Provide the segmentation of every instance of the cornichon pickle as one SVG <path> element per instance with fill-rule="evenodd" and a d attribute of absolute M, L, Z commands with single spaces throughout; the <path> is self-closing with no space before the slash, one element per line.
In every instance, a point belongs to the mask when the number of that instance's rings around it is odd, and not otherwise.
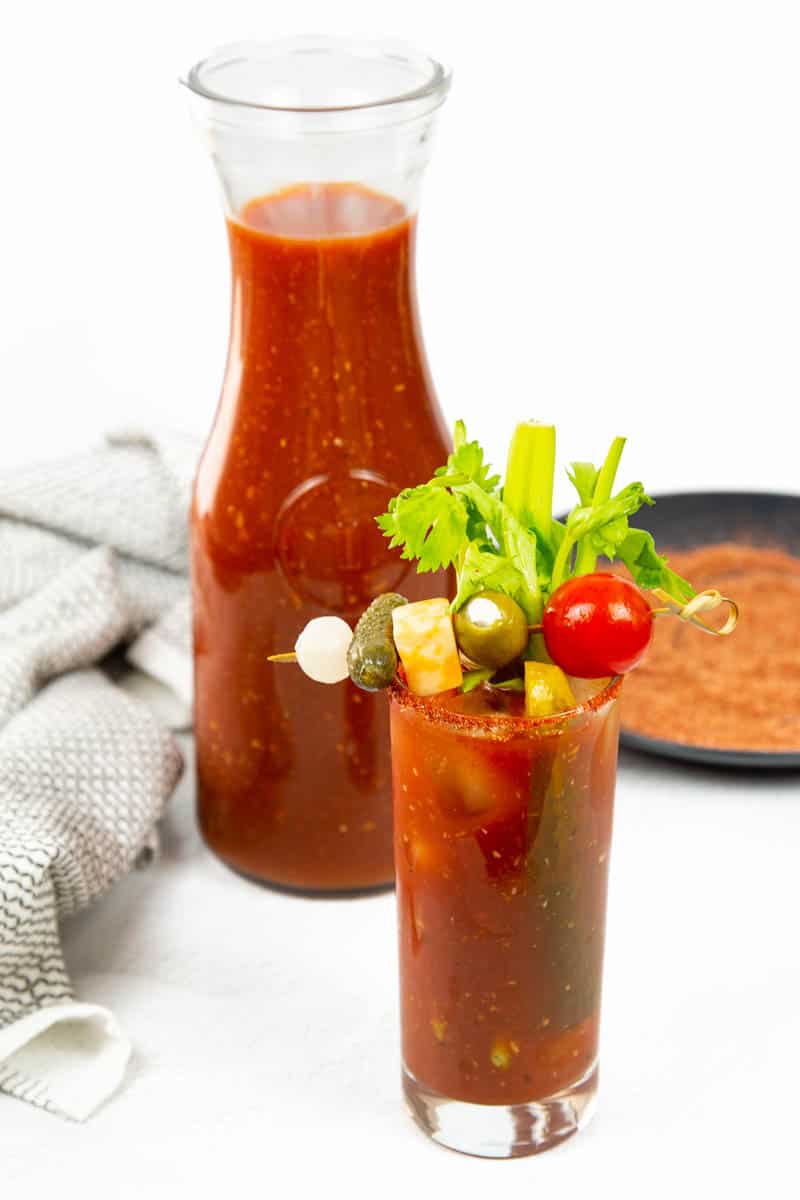
<path fill-rule="evenodd" d="M 389 686 L 394 678 L 398 668 L 398 658 L 392 635 L 392 613 L 394 609 L 408 603 L 406 598 L 396 593 L 385 593 L 375 598 L 359 619 L 347 655 L 347 662 L 350 678 L 360 688 L 367 691 L 377 691 Z"/>

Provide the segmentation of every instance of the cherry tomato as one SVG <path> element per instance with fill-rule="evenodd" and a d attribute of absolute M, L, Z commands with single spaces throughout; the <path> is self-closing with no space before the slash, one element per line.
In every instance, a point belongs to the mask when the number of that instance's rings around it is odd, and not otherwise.
<path fill-rule="evenodd" d="M 642 592 L 630 581 L 608 572 L 598 572 L 568 580 L 553 593 L 546 607 L 543 618 L 543 634 L 548 654 L 567 674 L 581 678 L 594 678 L 627 673 L 641 661 L 651 641 L 653 629 L 653 613 Z"/>

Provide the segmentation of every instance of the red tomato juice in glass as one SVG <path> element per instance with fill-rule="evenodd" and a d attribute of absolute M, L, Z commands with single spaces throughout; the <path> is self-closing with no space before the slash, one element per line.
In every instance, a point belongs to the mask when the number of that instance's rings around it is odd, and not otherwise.
<path fill-rule="evenodd" d="M 411 1110 L 430 1135 L 455 1148 L 490 1156 L 514 1154 L 515 1136 L 528 1154 L 542 1124 L 541 1148 L 573 1133 L 588 1116 L 595 1093 L 607 879 L 618 739 L 617 680 L 576 711 L 545 718 L 525 718 L 523 697 L 481 687 L 470 693 L 421 698 L 395 684 L 390 701 L 395 810 L 395 843 L 399 929 L 403 1067 L 406 1093 Z M 498 1124 L 484 1123 L 486 1143 L 477 1147 L 463 1106 L 498 1106 Z"/>

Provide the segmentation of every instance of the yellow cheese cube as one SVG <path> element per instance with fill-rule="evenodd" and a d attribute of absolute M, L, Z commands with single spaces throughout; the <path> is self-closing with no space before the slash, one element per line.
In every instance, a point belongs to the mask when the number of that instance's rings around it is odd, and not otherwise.
<path fill-rule="evenodd" d="M 454 633 L 449 602 L 444 598 L 435 598 L 399 606 L 392 611 L 393 633 L 396 647 L 406 673 L 409 688 L 418 695 L 430 695 L 461 686 L 463 676 Z"/>

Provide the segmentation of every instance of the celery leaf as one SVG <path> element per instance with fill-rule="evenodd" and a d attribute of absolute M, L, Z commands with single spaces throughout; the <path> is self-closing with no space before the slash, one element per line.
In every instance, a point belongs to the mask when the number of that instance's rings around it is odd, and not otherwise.
<path fill-rule="evenodd" d="M 484 590 L 498 591 L 515 599 L 525 592 L 526 586 L 521 573 L 510 559 L 492 549 L 481 548 L 477 543 L 471 542 L 467 547 L 459 573 L 459 584 L 457 593 L 451 605 L 451 611 L 458 611 L 472 595 Z"/>
<path fill-rule="evenodd" d="M 463 501 L 445 487 L 431 484 L 424 484 L 403 491 L 389 502 L 388 512 L 375 519 L 385 536 L 389 537 L 391 548 L 402 547 L 402 558 L 410 560 L 417 559 L 417 571 L 421 573 L 434 571 L 452 565 L 458 558 L 464 547 L 467 537 L 467 508 Z"/>
<path fill-rule="evenodd" d="M 646 494 L 640 482 L 630 484 L 608 500 L 588 506 L 576 506 L 568 516 L 564 533 L 553 567 L 551 586 L 554 591 L 572 572 L 571 557 L 574 546 L 581 538 L 590 539 L 596 552 L 613 559 L 628 534 L 628 516 L 633 514 L 644 504 L 651 505 L 655 502 Z"/>
<path fill-rule="evenodd" d="M 599 469 L 589 462 L 573 462 L 567 473 L 569 479 L 576 489 L 579 496 L 579 505 L 588 507 L 592 501 L 599 474 Z"/>
<path fill-rule="evenodd" d="M 661 588 L 680 604 L 685 604 L 695 595 L 694 589 L 688 582 L 668 567 L 667 559 L 656 551 L 653 537 L 647 530 L 631 529 L 625 539 L 617 548 L 617 556 L 628 568 L 637 585 L 646 589 Z"/>
<path fill-rule="evenodd" d="M 462 421 L 458 421 L 455 428 L 454 439 L 454 451 L 449 455 L 446 466 L 435 469 L 435 475 L 443 481 L 452 478 L 454 482 L 473 482 L 484 491 L 490 494 L 494 493 L 500 480 L 500 475 L 490 475 L 491 468 L 484 460 L 484 451 L 477 441 L 467 441 L 466 429 Z"/>

